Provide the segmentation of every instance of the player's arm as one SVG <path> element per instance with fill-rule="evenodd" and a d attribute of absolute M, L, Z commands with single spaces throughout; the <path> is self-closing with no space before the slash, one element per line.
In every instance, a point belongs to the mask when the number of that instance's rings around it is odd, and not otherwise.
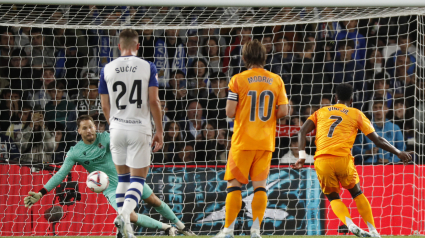
<path fill-rule="evenodd" d="M 52 190 L 62 182 L 69 173 L 75 163 L 72 157 L 68 156 L 65 160 L 59 171 L 45 184 L 43 188 L 38 191 L 37 193 L 32 191 L 29 192 L 29 196 L 25 197 L 24 200 L 25 207 L 31 208 L 33 204 L 34 204 L 39 201 L 42 197 L 43 196 Z"/>
<path fill-rule="evenodd" d="M 157 77 L 157 71 L 156 66 L 152 63 L 150 63 L 150 74 L 149 87 L 148 91 L 150 108 L 153 119 L 155 124 L 156 130 L 155 134 L 153 138 L 152 145 L 155 146 L 152 152 L 156 152 L 163 147 L 163 137 L 162 116 L 160 102 L 158 94 L 158 89 L 159 85 Z"/>
<path fill-rule="evenodd" d="M 316 127 L 315 123 L 312 120 L 308 119 L 306 121 L 301 128 L 298 134 L 299 148 L 299 158 L 295 164 L 291 165 L 292 168 L 297 170 L 302 168 L 305 162 L 306 158 L 306 154 L 305 150 L 306 144 L 306 138 L 307 134 L 313 131 Z"/>
<path fill-rule="evenodd" d="M 389 143 L 385 138 L 381 137 L 375 132 L 372 132 L 367 135 L 367 136 L 370 140 L 374 142 L 376 146 L 389 152 L 397 156 L 405 164 L 406 164 L 413 159 L 412 158 L 410 154 L 406 152 L 402 151 L 401 151 Z"/>
<path fill-rule="evenodd" d="M 98 91 L 100 95 L 101 100 L 101 104 L 104 115 L 108 123 L 109 124 L 110 124 L 109 120 L 110 116 L 110 107 L 109 94 L 106 81 L 105 82 L 104 75 L 104 68 L 102 68 L 101 71 L 100 75 Z"/>
<path fill-rule="evenodd" d="M 288 115 L 288 110 L 289 110 L 288 106 L 289 102 L 287 96 L 285 87 L 282 79 L 280 77 L 280 82 L 282 82 L 280 86 L 281 88 L 278 95 L 277 102 L 276 118 L 279 119 Z"/>
<path fill-rule="evenodd" d="M 227 117 L 232 118 L 234 118 L 236 113 L 236 109 L 237 107 L 238 101 L 230 100 L 228 98 L 226 106 L 226 113 Z"/>
<path fill-rule="evenodd" d="M 226 106 L 226 116 L 230 118 L 234 118 L 236 114 L 237 105 L 238 105 L 239 96 L 238 94 L 239 90 L 239 86 L 237 82 L 237 76 L 233 76 L 230 81 L 228 85 L 229 90 L 228 91 L 228 96 Z"/>
<path fill-rule="evenodd" d="M 277 107 L 276 114 L 276 118 L 279 119 L 285 117 L 288 113 L 288 104 L 284 104 L 282 105 L 278 105 Z"/>

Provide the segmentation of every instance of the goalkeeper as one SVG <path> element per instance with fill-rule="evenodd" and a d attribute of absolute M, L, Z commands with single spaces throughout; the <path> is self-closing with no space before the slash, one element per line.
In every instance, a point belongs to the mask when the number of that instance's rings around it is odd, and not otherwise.
<path fill-rule="evenodd" d="M 31 208 L 32 205 L 37 202 L 46 194 L 60 184 L 71 170 L 73 166 L 77 163 L 81 165 L 90 173 L 94 171 L 103 171 L 108 175 L 110 182 L 109 186 L 103 193 L 113 208 L 117 211 L 117 205 L 115 192 L 119 179 L 112 158 L 110 148 L 110 136 L 108 132 L 96 133 L 96 129 L 92 117 L 85 115 L 81 115 L 77 120 L 78 132 L 83 139 L 69 150 L 62 166 L 58 172 L 49 180 L 39 192 L 29 192 L 29 196 L 24 198 L 25 207 Z M 178 232 L 188 236 L 196 235 L 188 229 L 176 216 L 169 206 L 159 199 L 153 192 L 149 186 L 145 183 L 143 190 L 142 199 L 164 217 L 170 220 L 177 226 Z M 141 214 L 137 214 L 133 211 L 130 217 L 131 222 L 143 227 L 148 228 L 160 229 L 164 230 L 168 235 L 175 236 L 177 229 L 170 225 L 162 223 L 147 216 Z"/>

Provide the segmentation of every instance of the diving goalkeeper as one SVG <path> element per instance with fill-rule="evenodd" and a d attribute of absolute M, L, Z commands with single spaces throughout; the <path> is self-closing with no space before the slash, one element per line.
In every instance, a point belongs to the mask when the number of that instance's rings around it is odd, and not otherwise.
<path fill-rule="evenodd" d="M 108 175 L 110 182 L 109 186 L 103 193 L 113 208 L 117 211 L 116 193 L 116 189 L 119 179 L 112 158 L 110 148 L 110 136 L 108 132 L 96 133 L 96 128 L 94 124 L 93 118 L 87 115 L 82 115 L 77 120 L 78 132 L 83 139 L 79 142 L 68 151 L 65 161 L 60 169 L 44 186 L 39 192 L 29 192 L 29 196 L 24 198 L 25 207 L 31 208 L 32 205 L 37 202 L 46 194 L 60 184 L 71 170 L 73 166 L 77 163 L 81 165 L 90 173 L 94 171 L 102 171 Z M 142 199 L 164 217 L 168 219 L 176 225 L 177 229 L 170 225 L 162 223 L 147 216 L 141 214 L 137 214 L 133 211 L 130 216 L 130 221 L 142 227 L 149 228 L 160 229 L 165 231 L 167 235 L 175 236 L 176 232 L 189 236 L 195 236 L 176 216 L 169 206 L 159 199 L 153 192 L 146 182 L 143 189 Z"/>

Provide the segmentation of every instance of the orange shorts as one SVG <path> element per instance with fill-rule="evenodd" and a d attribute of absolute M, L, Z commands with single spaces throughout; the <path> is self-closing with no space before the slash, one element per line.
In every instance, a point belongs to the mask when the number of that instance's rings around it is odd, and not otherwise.
<path fill-rule="evenodd" d="M 269 173 L 271 161 L 272 153 L 271 151 L 257 150 L 237 150 L 231 148 L 229 154 L 224 180 L 230 180 L 234 179 L 238 180 L 241 184 L 248 184 L 248 177 L 249 175 L 252 181 L 261 181 L 266 179 Z"/>
<path fill-rule="evenodd" d="M 350 189 L 354 187 L 360 180 L 356 169 L 354 163 L 354 159 L 351 155 L 343 157 L 329 156 L 323 155 L 316 159 L 314 163 L 315 168 L 322 190 L 324 194 L 329 194 L 333 192 L 339 193 L 341 186 L 346 189 Z"/>

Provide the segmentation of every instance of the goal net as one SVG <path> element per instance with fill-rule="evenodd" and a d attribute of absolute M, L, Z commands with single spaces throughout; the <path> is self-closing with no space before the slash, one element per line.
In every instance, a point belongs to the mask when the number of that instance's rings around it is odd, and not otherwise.
<path fill-rule="evenodd" d="M 307 167 L 299 171 L 291 170 L 288 165 L 296 161 L 298 142 L 296 135 L 302 125 L 315 110 L 333 104 L 335 87 L 341 83 L 350 83 L 354 89 L 353 107 L 362 110 L 371 120 L 377 133 L 399 149 L 411 151 L 414 161 L 404 167 L 396 156 L 375 147 L 371 141 L 360 132 L 352 150 L 362 189 L 370 202 L 378 231 L 382 235 L 408 235 L 425 233 L 424 193 L 425 87 L 424 75 L 425 57 L 425 29 L 424 8 L 396 7 L 347 8 L 202 7 L 96 6 L 44 5 L 13 5 L 1 4 L 0 9 L 0 212 L 0 236 L 59 235 L 112 235 L 116 232 L 113 223 L 116 213 L 103 195 L 90 192 L 85 183 L 88 174 L 81 165 L 76 165 L 61 184 L 30 209 L 24 208 L 23 199 L 30 191 L 39 191 L 66 160 L 66 152 L 80 140 L 76 127 L 76 117 L 87 113 L 94 118 L 99 132 L 109 131 L 103 115 L 97 90 L 100 69 L 119 56 L 118 35 L 122 29 L 131 28 L 138 31 L 140 45 L 138 56 L 154 63 L 157 67 L 164 128 L 164 149 L 152 155 L 152 168 L 146 181 L 157 196 L 171 207 L 181 221 L 198 235 L 214 235 L 224 226 L 226 183 L 223 179 L 233 132 L 233 120 L 226 117 L 227 86 L 231 76 L 246 70 L 241 55 L 242 44 L 257 38 L 265 45 L 267 52 L 266 69 L 281 76 L 290 102 L 289 115 L 277 121 L 275 140 L 276 144 L 267 186 L 268 202 L 262 227 L 263 235 L 335 235 L 349 232 L 332 212 L 321 190 L 313 164 L 315 131 L 308 135 Z M 236 221 L 236 234 L 248 234 L 252 221 L 253 186 L 249 184 L 242 189 L 243 207 Z M 341 198 L 349 208 L 354 222 L 362 228 L 366 228 L 348 191 L 342 190 Z M 151 207 L 141 202 L 136 211 L 166 223 L 170 222 Z M 160 231 L 137 227 L 137 235 L 160 235 Z"/>

